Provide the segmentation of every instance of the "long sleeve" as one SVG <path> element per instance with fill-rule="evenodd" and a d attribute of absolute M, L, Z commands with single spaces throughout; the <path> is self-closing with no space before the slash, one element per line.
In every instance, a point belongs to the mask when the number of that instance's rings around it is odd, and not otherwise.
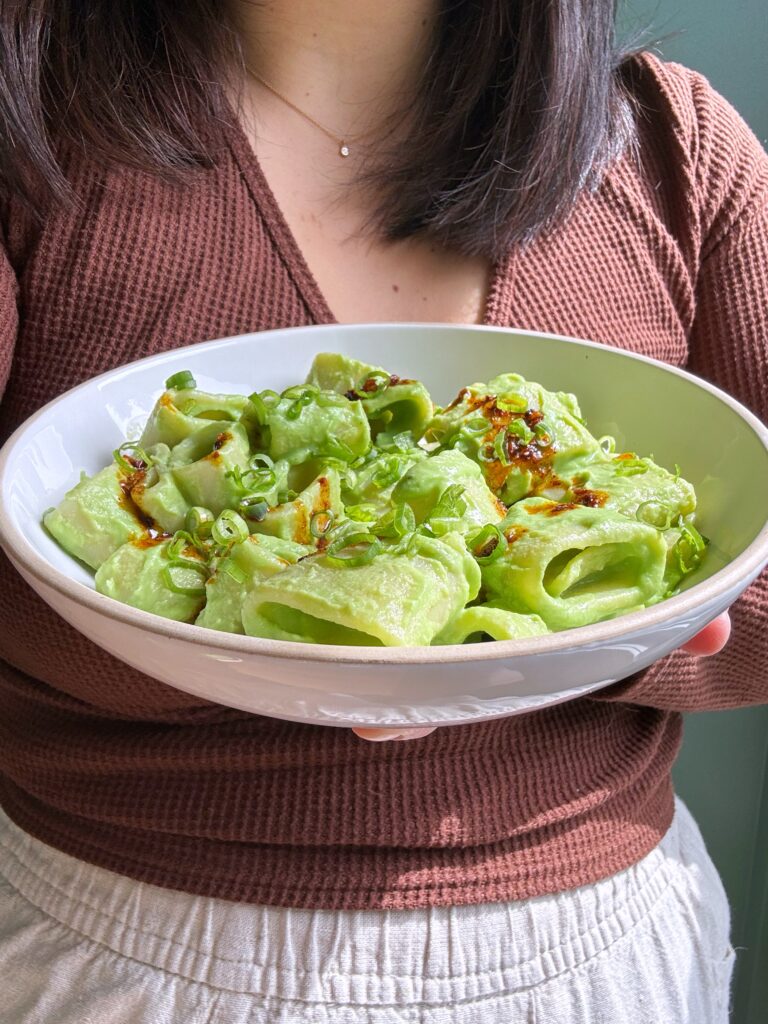
<path fill-rule="evenodd" d="M 1 400 L 10 372 L 11 364 L 18 327 L 18 319 L 17 296 L 18 288 L 16 279 L 2 244 L 2 235 L 0 231 L 0 398 Z"/>
<path fill-rule="evenodd" d="M 768 156 L 741 119 L 699 76 L 691 74 L 694 97 L 699 111 L 698 180 L 702 246 L 696 292 L 696 313 L 690 337 L 689 369 L 737 398 L 764 421 L 768 421 Z M 621 701 L 677 711 L 716 710 L 768 702 L 768 570 L 732 606 L 733 633 L 728 644 L 718 656 L 698 659 L 678 651 L 631 678 L 604 691 L 596 699 Z"/>

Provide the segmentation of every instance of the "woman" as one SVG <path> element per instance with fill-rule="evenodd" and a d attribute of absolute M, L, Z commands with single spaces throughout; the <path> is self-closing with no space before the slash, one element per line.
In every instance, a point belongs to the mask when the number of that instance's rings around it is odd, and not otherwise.
<path fill-rule="evenodd" d="M 613 0 L 396 1 L 308 0 L 73 3 L 39 0 L 6 5 L 0 16 L 4 260 L 0 266 L 0 438 L 50 397 L 99 372 L 158 350 L 243 331 L 324 321 L 407 320 L 486 322 L 588 337 L 688 366 L 730 391 L 764 417 L 768 162 L 748 128 L 699 76 L 646 55 L 621 57 L 612 51 Z M 729 627 L 720 619 L 682 651 L 595 696 L 519 717 L 441 730 L 410 743 L 364 743 L 350 732 L 261 719 L 178 693 L 114 660 L 49 612 L 3 560 L 0 651 L 2 858 L 0 937 L 4 1011 L 9 1024 L 325 1021 L 725 1023 L 732 962 L 725 897 L 696 827 L 671 792 L 670 769 L 680 743 L 681 711 L 742 706 L 768 699 L 765 578 L 733 608 L 734 637 L 719 657 Z"/>

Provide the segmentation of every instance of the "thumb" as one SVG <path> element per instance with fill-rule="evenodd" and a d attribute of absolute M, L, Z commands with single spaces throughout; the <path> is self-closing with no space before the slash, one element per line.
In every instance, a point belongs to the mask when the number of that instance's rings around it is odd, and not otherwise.
<path fill-rule="evenodd" d="M 717 617 L 683 646 L 682 650 L 696 656 L 709 656 L 719 653 L 728 641 L 731 630 L 730 616 L 727 611 Z"/>
<path fill-rule="evenodd" d="M 353 728 L 352 732 L 360 738 L 366 740 L 377 742 L 393 740 L 405 740 L 422 738 L 434 732 L 436 727 L 417 728 L 412 727 L 387 728 Z"/>

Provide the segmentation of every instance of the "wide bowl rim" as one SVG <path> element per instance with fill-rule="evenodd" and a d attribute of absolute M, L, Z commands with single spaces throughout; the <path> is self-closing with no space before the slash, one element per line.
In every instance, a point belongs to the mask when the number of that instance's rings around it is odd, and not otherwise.
<path fill-rule="evenodd" d="M 581 648 L 593 648 L 679 621 L 706 603 L 715 603 L 731 591 L 742 589 L 768 559 L 768 518 L 754 540 L 727 565 L 683 593 L 652 606 L 602 622 L 524 639 L 495 641 L 482 644 L 378 648 L 312 644 L 230 634 L 172 620 L 122 604 L 67 576 L 41 556 L 17 527 L 5 506 L 4 483 L 11 456 L 25 435 L 50 409 L 84 390 L 141 365 L 164 363 L 190 351 L 199 354 L 220 345 L 291 332 L 311 332 L 315 334 L 402 329 L 465 331 L 469 333 L 504 333 L 574 344 L 649 364 L 667 373 L 671 373 L 708 392 L 733 409 L 755 433 L 768 453 L 768 429 L 753 413 L 725 391 L 692 373 L 648 356 L 585 339 L 517 328 L 482 325 L 384 321 L 361 324 L 330 324 L 280 328 L 223 337 L 168 350 L 128 362 L 87 380 L 51 400 L 30 416 L 11 435 L 0 450 L 0 542 L 16 568 L 71 601 L 109 619 L 169 639 L 227 652 L 232 655 L 266 657 L 293 661 L 369 665 L 408 665 L 496 661 Z"/>

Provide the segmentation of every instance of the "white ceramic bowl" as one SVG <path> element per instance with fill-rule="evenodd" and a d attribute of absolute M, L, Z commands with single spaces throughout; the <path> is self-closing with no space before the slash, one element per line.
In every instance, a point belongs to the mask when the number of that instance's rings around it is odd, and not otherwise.
<path fill-rule="evenodd" d="M 61 616 L 99 645 L 136 668 L 179 689 L 244 710 L 299 721 L 345 726 L 448 724 L 518 713 L 585 694 L 641 669 L 686 641 L 734 601 L 768 560 L 768 430 L 728 395 L 695 377 L 649 359 L 587 342 L 527 332 L 468 326 L 380 324 L 299 328 L 234 337 L 171 351 L 124 366 L 77 387 L 40 410 L 15 433 L 0 453 L 0 541 L 21 575 Z M 309 645 L 224 634 L 169 620 L 125 606 L 95 592 L 91 574 L 62 551 L 41 527 L 41 515 L 75 483 L 82 468 L 91 474 L 105 465 L 124 438 L 136 438 L 167 376 L 189 368 L 203 390 L 246 393 L 268 387 L 279 390 L 304 378 L 315 353 L 336 350 L 425 382 L 438 402 L 447 402 L 462 385 L 513 370 L 552 389 L 575 392 L 592 433 L 616 435 L 618 446 L 651 455 L 668 468 L 677 463 L 698 492 L 700 529 L 713 541 L 704 564 L 682 593 L 655 606 L 610 621 L 532 639 L 457 646 L 391 649 Z"/>

